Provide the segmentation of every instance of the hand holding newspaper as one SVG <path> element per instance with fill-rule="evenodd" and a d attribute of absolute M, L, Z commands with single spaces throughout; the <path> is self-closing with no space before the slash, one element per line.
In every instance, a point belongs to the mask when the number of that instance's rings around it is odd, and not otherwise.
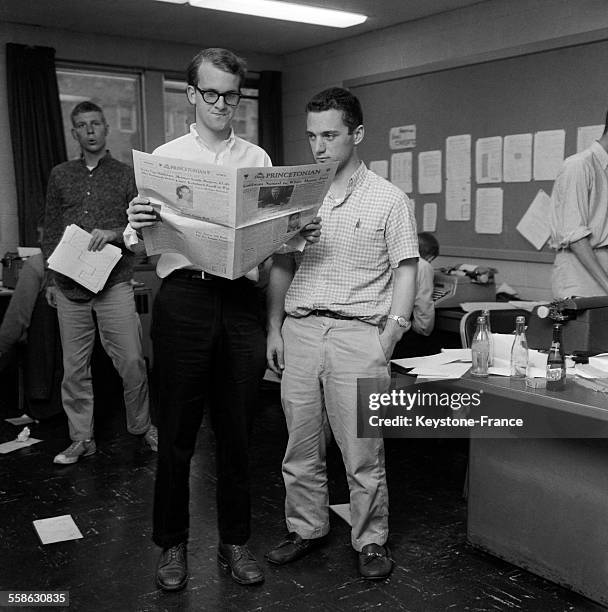
<path fill-rule="evenodd" d="M 317 211 L 331 184 L 338 164 L 319 164 L 296 166 L 249 168 L 235 168 L 164 157 L 133 151 L 134 169 L 139 195 L 148 199 L 157 212 L 159 223 L 143 229 L 144 242 L 148 255 L 177 252 L 185 256 L 191 263 L 212 274 L 229 279 L 237 278 L 254 268 L 279 249 L 316 216 Z"/>
<path fill-rule="evenodd" d="M 71 278 L 92 292 L 97 293 L 103 288 L 112 270 L 122 256 L 121 249 L 108 243 L 101 251 L 89 251 L 88 248 L 92 235 L 75 224 L 67 226 L 59 243 L 48 260 L 49 267 L 53 270 Z"/>

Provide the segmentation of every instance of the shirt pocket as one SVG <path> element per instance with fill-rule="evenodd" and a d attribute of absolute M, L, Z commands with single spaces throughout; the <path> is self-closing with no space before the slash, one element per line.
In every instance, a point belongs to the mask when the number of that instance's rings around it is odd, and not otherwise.
<path fill-rule="evenodd" d="M 351 240 L 349 242 L 349 259 L 356 268 L 370 270 L 376 270 L 380 267 L 387 261 L 387 249 L 384 231 L 384 227 L 377 227 L 371 224 L 367 225 L 362 222 L 355 226 Z"/>

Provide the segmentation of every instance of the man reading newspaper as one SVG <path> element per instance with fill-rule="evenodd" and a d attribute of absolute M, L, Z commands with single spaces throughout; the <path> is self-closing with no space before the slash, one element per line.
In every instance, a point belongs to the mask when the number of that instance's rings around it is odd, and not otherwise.
<path fill-rule="evenodd" d="M 218 561 L 238 584 L 255 584 L 264 581 L 264 573 L 247 546 L 250 535 L 249 435 L 258 386 L 265 367 L 265 340 L 260 297 L 256 286 L 257 268 L 235 280 L 220 278 L 201 271 L 182 255 L 171 253 L 160 256 L 156 271 L 163 280 L 155 305 L 153 328 L 155 362 L 160 392 L 159 421 L 159 453 L 154 502 L 153 539 L 162 550 L 157 567 L 156 579 L 159 587 L 169 591 L 183 588 L 188 579 L 186 550 L 189 530 L 189 479 L 190 465 L 205 404 L 213 411 L 217 461 L 217 503 L 219 534 Z M 240 91 L 246 72 L 245 62 L 227 49 L 210 48 L 202 51 L 193 58 L 187 70 L 187 96 L 195 111 L 196 120 L 189 133 L 158 148 L 154 153 L 162 156 L 232 167 L 271 166 L 270 158 L 262 149 L 237 137 L 231 126 L 241 96 Z M 135 232 L 159 222 L 146 198 L 134 198 L 128 208 L 129 228 L 126 233 L 127 243 L 133 245 L 138 239 Z M 318 240 L 321 225 L 317 222 L 303 227 L 302 234 L 310 243 Z"/>

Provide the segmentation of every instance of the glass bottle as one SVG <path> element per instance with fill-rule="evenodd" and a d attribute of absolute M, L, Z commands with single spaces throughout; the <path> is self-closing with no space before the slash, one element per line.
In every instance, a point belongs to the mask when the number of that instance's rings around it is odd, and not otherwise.
<path fill-rule="evenodd" d="M 558 323 L 553 325 L 553 337 L 547 361 L 546 374 L 547 381 L 546 386 L 547 390 L 552 391 L 562 391 L 565 387 L 566 373 L 564 352 L 561 334 L 562 325 Z"/>
<path fill-rule="evenodd" d="M 488 367 L 490 344 L 489 336 L 486 325 L 486 319 L 483 315 L 477 316 L 477 324 L 475 333 L 471 344 L 472 362 L 471 375 L 488 377 Z"/>
<path fill-rule="evenodd" d="M 482 311 L 482 315 L 486 318 L 486 327 L 488 332 L 489 340 L 489 349 L 488 366 L 491 367 L 494 365 L 494 345 L 491 326 L 490 312 L 487 308 Z"/>
<path fill-rule="evenodd" d="M 510 373 L 511 377 L 520 378 L 525 378 L 528 364 L 528 346 L 525 331 L 525 316 L 516 316 L 516 328 L 515 335 L 511 350 L 510 367 Z"/>

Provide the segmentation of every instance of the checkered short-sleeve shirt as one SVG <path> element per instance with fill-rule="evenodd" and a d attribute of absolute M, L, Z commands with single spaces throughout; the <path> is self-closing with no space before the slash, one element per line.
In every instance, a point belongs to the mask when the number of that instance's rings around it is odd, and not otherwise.
<path fill-rule="evenodd" d="M 416 225 L 413 208 L 407 196 L 389 182 L 370 171 L 362 162 L 349 180 L 344 201 L 338 202 L 328 193 L 319 211 L 322 221 L 321 239 L 317 244 L 307 246 L 303 254 L 295 255 L 299 266 L 286 296 L 285 309 L 287 314 L 296 317 L 306 316 L 314 309 L 330 310 L 342 315 L 357 318 L 376 325 L 382 323 L 389 311 L 392 298 L 392 271 L 402 260 L 419 257 Z"/>

